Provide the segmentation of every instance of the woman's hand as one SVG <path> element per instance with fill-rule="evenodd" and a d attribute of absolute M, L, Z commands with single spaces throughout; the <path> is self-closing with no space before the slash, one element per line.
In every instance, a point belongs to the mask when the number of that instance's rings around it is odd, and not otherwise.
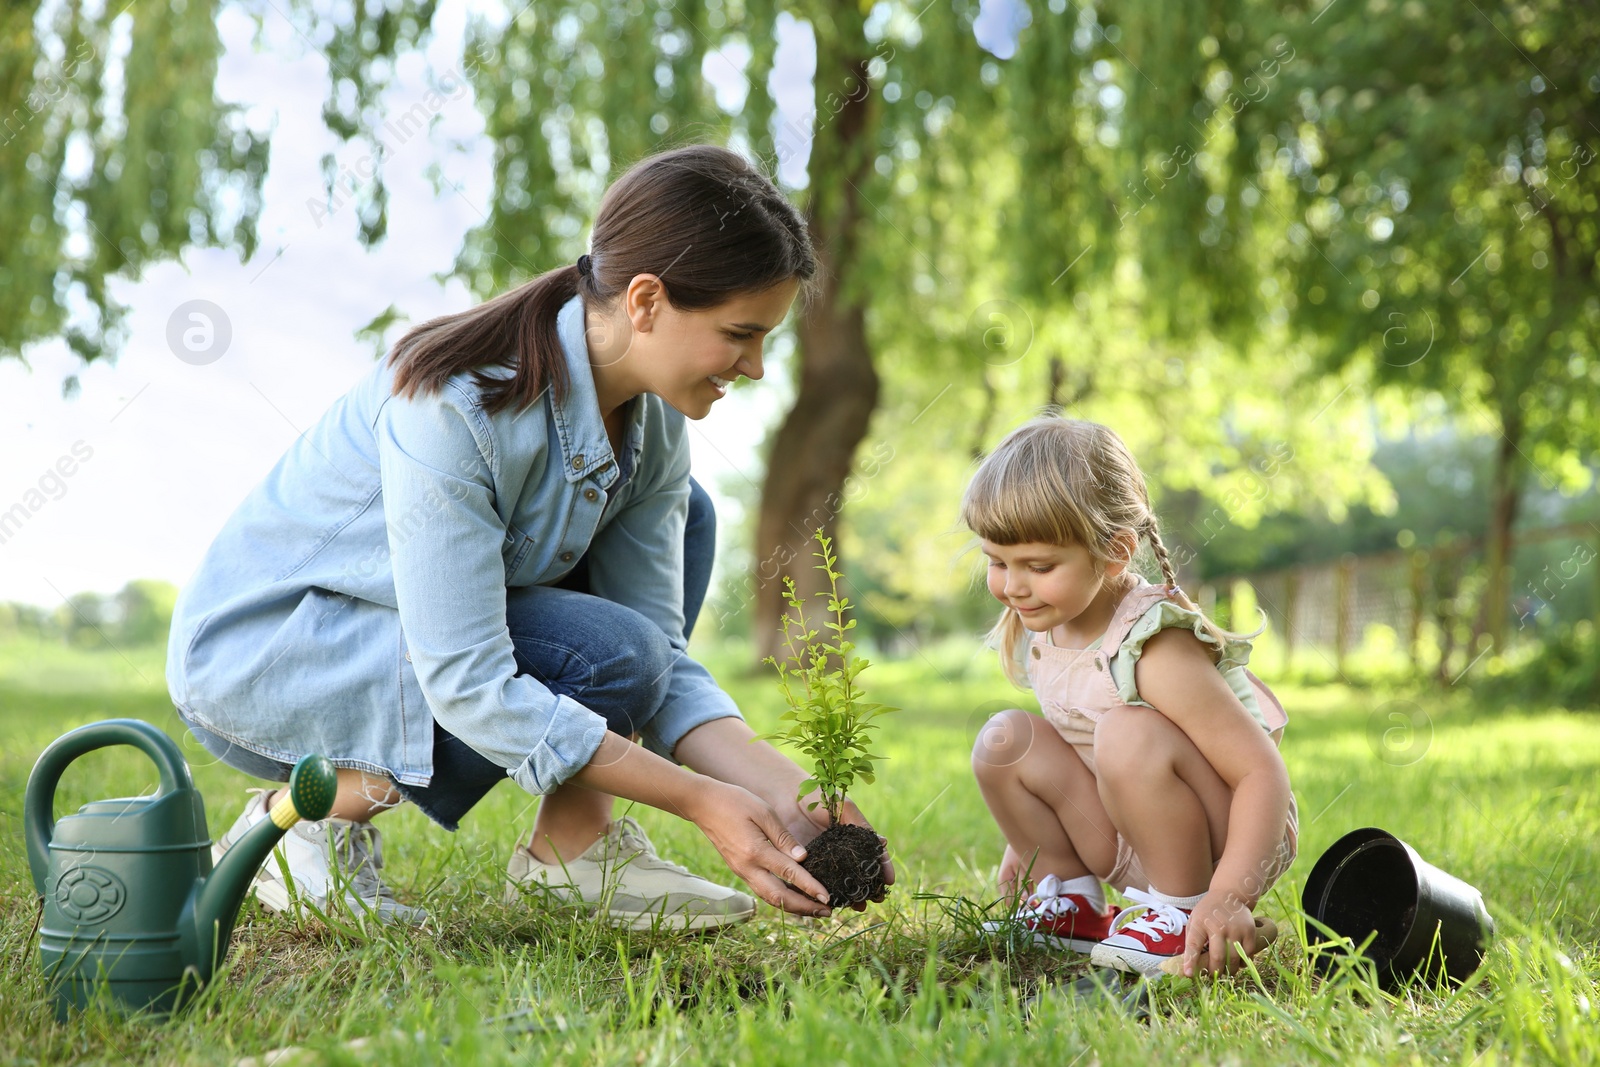
<path fill-rule="evenodd" d="M 782 815 L 785 824 L 800 842 L 807 844 L 829 827 L 829 815 L 821 800 L 820 789 L 801 799 L 793 799 L 773 805 Z M 840 822 L 872 829 L 871 825 L 853 802 L 847 799 L 841 805 Z M 893 864 L 888 855 L 886 839 L 880 835 L 879 839 L 884 845 L 881 867 L 885 888 L 895 882 L 895 872 Z M 849 905 L 854 911 L 865 911 L 866 902 Z M 870 900 L 875 903 L 884 899 L 884 893 L 880 892 Z M 815 801 L 816 807 L 810 806 Z"/>
<path fill-rule="evenodd" d="M 687 815 L 699 827 L 735 873 L 764 901 L 792 914 L 827 918 L 832 911 L 825 903 L 827 890 L 800 865 L 806 851 L 772 806 L 742 787 L 707 779 Z"/>
<path fill-rule="evenodd" d="M 1201 899 L 1191 913 L 1183 962 L 1183 975 L 1192 976 L 1202 972 L 1228 973 L 1238 969 L 1257 948 L 1257 932 L 1252 912 L 1236 895 L 1211 892 Z"/>
<path fill-rule="evenodd" d="M 804 806 L 820 797 L 815 791 L 802 802 L 796 798 L 799 784 L 807 779 L 806 772 L 766 741 L 760 739 L 742 719 L 731 717 L 713 720 L 693 729 L 676 745 L 675 757 L 698 773 L 703 781 L 708 778 L 740 787 L 762 800 L 799 844 L 809 843 L 828 826 L 827 812 L 820 804 L 813 810 Z M 853 803 L 846 801 L 840 816 L 845 822 L 872 828 Z M 894 882 L 894 867 L 885 854 L 882 865 L 886 885 Z M 802 872 L 805 882 L 790 880 L 810 893 L 809 885 L 820 888 L 812 877 Z"/>

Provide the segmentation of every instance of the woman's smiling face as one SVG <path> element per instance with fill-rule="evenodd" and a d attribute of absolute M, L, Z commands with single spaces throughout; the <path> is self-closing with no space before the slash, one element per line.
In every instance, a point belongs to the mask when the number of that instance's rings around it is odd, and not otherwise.
<path fill-rule="evenodd" d="M 766 338 L 783 321 L 799 292 L 799 281 L 791 280 L 763 290 L 738 294 L 714 307 L 697 310 L 677 309 L 667 301 L 658 281 L 640 275 L 624 296 L 624 308 L 631 332 L 624 350 L 614 357 L 617 371 L 626 378 L 631 392 L 652 392 L 690 419 L 703 419 L 740 374 L 755 381 L 763 376 L 763 345 Z"/>

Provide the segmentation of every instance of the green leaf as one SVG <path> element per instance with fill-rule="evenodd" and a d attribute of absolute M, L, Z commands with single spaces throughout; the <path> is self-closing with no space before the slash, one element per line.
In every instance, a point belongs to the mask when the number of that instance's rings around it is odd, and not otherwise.
<path fill-rule="evenodd" d="M 828 589 L 818 594 L 824 599 L 828 613 L 820 628 L 809 627 L 792 579 L 785 579 L 790 609 L 779 628 L 788 652 L 783 661 L 769 658 L 779 673 L 779 689 L 788 708 L 779 719 L 791 725 L 774 735 L 812 759 L 811 775 L 800 787 L 801 797 L 816 789 L 831 815 L 837 815 L 840 802 L 856 780 L 872 782 L 872 766 L 880 757 L 868 751 L 869 720 L 892 709 L 866 699 L 855 681 L 869 662 L 854 655 L 857 646 L 843 636 L 857 625 L 855 619 L 846 617 L 853 607 L 848 598 L 840 595 L 830 540 L 819 529 L 815 536 L 822 549 L 813 554 L 823 562 L 817 567 L 828 576 Z"/>

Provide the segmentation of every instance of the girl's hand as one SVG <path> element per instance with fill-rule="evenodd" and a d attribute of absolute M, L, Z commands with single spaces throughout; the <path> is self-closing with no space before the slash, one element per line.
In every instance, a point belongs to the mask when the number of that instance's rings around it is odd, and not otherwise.
<path fill-rule="evenodd" d="M 792 801 L 792 811 L 780 806 L 779 810 L 785 812 L 785 821 L 798 840 L 807 844 L 828 827 L 828 812 L 822 802 L 819 789 L 802 799 Z M 871 830 L 871 826 L 854 803 L 846 799 L 841 807 L 840 822 L 864 827 Z M 881 867 L 885 887 L 895 882 L 895 870 L 888 854 L 886 839 L 880 836 L 879 840 L 885 844 Z M 865 902 L 849 906 L 854 910 L 863 912 L 866 906 Z M 881 892 L 871 900 L 876 903 L 885 897 Z M 814 808 L 808 806 L 814 802 L 818 805 Z"/>
<path fill-rule="evenodd" d="M 1187 941 L 1183 959 L 1183 975 L 1193 976 L 1199 973 L 1228 973 L 1238 969 L 1257 948 L 1256 928 L 1251 910 L 1236 896 L 1211 892 L 1202 898 L 1192 912 L 1187 932 Z"/>
<path fill-rule="evenodd" d="M 824 902 L 827 890 L 800 865 L 806 851 L 772 806 L 742 787 L 707 779 L 687 816 L 700 828 L 730 867 L 762 900 L 793 915 L 828 917 L 832 911 Z"/>
<path fill-rule="evenodd" d="M 998 886 L 1001 893 L 1008 897 L 1022 893 L 1027 888 L 1019 882 L 1025 871 L 1024 865 L 1013 847 L 1008 842 L 1000 862 L 998 876 Z"/>

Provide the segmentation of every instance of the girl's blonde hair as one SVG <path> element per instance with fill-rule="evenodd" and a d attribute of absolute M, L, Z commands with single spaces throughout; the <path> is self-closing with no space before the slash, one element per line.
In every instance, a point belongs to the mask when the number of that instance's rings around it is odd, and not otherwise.
<path fill-rule="evenodd" d="M 1099 574 L 1113 558 L 1113 546 L 1119 534 L 1131 531 L 1136 542 L 1148 541 L 1167 585 L 1177 591 L 1177 572 L 1162 539 L 1143 476 L 1134 457 L 1117 434 L 1105 426 L 1087 421 L 1042 415 L 1012 431 L 980 465 L 963 496 L 961 519 L 978 537 L 1003 546 L 1034 542 L 1056 545 L 1081 544 L 1089 551 Z M 1029 635 L 1016 611 L 1004 607 L 989 636 L 990 644 L 1000 650 L 1006 674 L 1016 684 L 1025 685 L 1023 658 Z M 1225 642 L 1251 636 L 1226 631 L 1202 614 L 1203 629 L 1218 642 L 1211 654 L 1217 659 Z"/>

